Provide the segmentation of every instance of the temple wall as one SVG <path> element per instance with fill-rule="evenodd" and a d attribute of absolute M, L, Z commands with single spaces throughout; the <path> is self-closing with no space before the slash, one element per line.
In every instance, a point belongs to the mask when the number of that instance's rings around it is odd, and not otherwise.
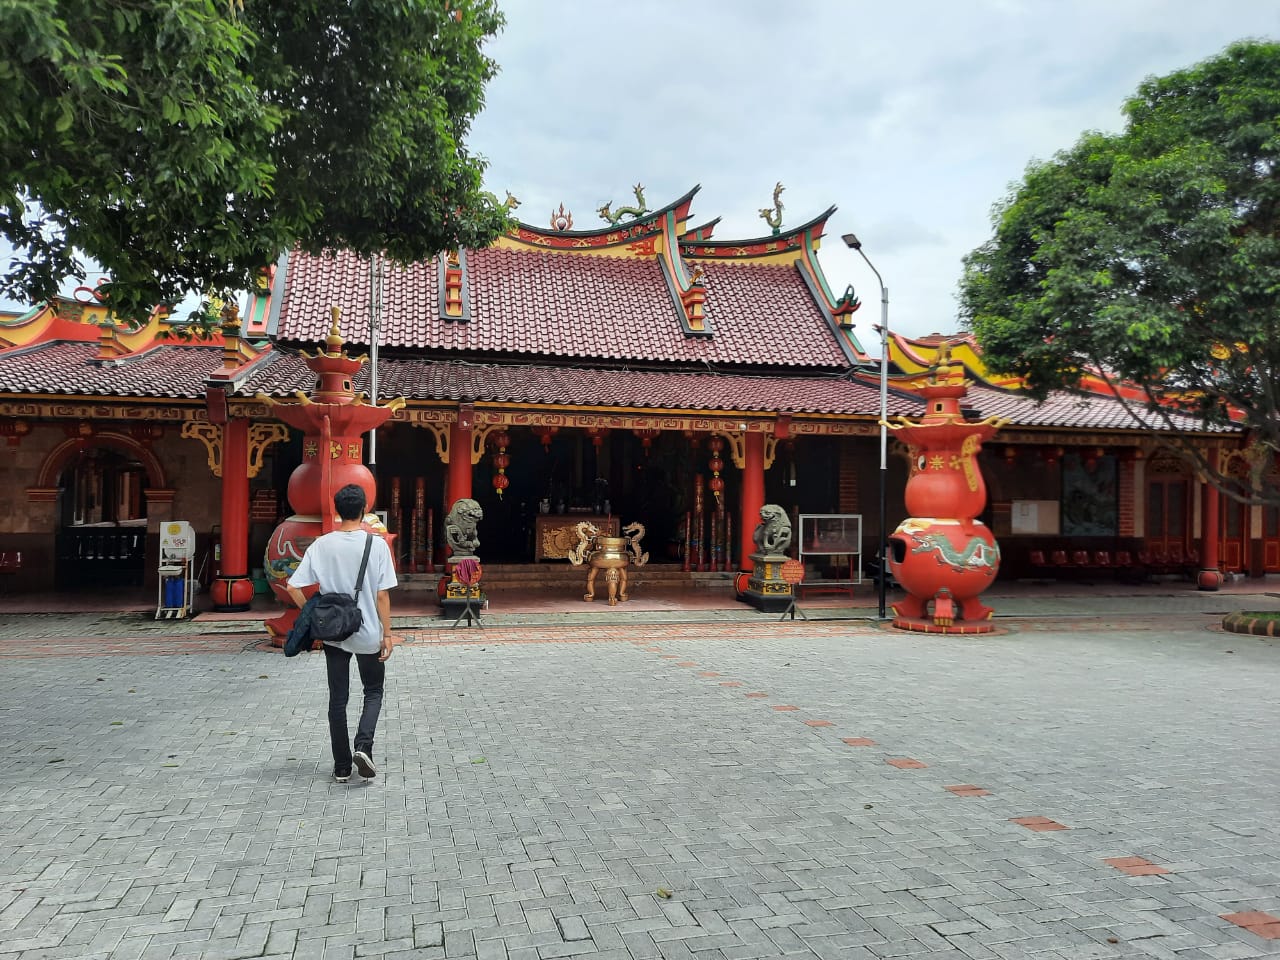
<path fill-rule="evenodd" d="M 54 504 L 28 503 L 27 488 L 35 484 L 41 467 L 52 450 L 67 439 L 59 425 L 37 425 L 15 446 L 8 446 L 0 457 L 0 535 L 17 534 L 48 533 L 54 520 Z"/>
<path fill-rule="evenodd" d="M 166 429 L 165 435 L 152 443 L 151 448 L 164 469 L 167 485 L 175 491 L 171 509 L 163 519 L 187 520 L 199 535 L 208 535 L 214 526 L 221 523 L 221 479 L 213 475 L 209 467 L 206 447 L 197 440 L 182 438 L 175 429 Z M 149 529 L 155 534 L 158 529 L 149 511 Z"/>

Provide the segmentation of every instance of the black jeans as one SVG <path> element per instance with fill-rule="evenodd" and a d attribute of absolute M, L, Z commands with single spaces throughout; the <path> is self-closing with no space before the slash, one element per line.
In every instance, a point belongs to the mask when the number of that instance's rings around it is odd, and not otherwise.
<path fill-rule="evenodd" d="M 350 772 L 352 765 L 352 745 L 349 739 L 347 718 L 350 684 L 350 660 L 354 654 L 325 643 L 323 647 L 330 695 L 328 717 L 335 771 L 341 773 Z M 377 653 L 355 655 L 363 689 L 363 705 L 353 746 L 372 757 L 374 736 L 383 698 L 385 666 Z"/>

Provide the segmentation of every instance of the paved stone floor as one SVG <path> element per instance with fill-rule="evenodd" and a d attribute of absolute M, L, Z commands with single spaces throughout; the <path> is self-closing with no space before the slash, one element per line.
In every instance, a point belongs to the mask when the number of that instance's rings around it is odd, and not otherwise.
<path fill-rule="evenodd" d="M 6 695 L 0 702 L 0 734 L 9 748 L 0 812 L 0 958 L 462 958 L 522 960 L 578 956 L 603 960 L 776 958 L 1248 958 L 1280 955 L 1280 642 L 1218 631 L 1217 617 L 1188 602 L 1151 614 L 1122 602 L 1047 622 L 1007 618 L 1002 634 L 961 640 L 902 634 L 867 622 L 489 626 L 475 631 L 411 631 L 393 656 L 376 753 L 381 775 L 370 785 L 330 783 L 320 656 L 287 660 L 245 636 L 91 634 L 75 620 L 39 633 L 12 617 L 0 635 Z"/>

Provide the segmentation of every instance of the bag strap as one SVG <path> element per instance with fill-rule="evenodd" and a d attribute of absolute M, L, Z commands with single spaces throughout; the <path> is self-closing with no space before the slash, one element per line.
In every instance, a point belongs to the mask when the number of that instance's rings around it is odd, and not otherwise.
<path fill-rule="evenodd" d="M 352 595 L 358 600 L 362 586 L 370 554 L 373 537 L 371 532 L 366 531 L 366 542 L 356 584 Z"/>

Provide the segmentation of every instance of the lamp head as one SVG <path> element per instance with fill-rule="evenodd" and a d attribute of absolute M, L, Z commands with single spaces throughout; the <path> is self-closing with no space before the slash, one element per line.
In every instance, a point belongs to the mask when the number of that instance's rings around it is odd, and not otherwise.
<path fill-rule="evenodd" d="M 854 250 L 860 250 L 862 246 L 861 242 L 855 234 L 851 233 L 842 234 L 842 239 L 846 246 Z"/>

